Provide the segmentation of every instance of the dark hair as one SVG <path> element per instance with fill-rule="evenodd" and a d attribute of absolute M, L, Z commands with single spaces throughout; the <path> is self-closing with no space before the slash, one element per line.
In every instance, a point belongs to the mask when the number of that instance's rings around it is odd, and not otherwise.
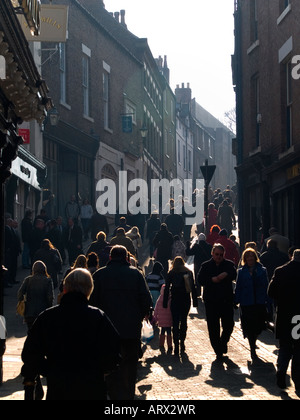
<path fill-rule="evenodd" d="M 127 253 L 128 253 L 127 249 L 123 246 L 119 245 L 114 245 L 116 246 L 113 246 L 110 252 L 110 256 L 111 260 L 116 261 L 127 261 Z"/>
<path fill-rule="evenodd" d="M 97 254 L 94 252 L 92 252 L 88 254 L 87 259 L 87 267 L 98 267 L 99 263 L 99 259 Z"/>

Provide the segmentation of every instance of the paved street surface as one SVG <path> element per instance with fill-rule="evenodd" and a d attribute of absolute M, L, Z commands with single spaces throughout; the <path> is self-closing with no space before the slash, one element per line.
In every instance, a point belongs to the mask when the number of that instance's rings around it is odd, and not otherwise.
<path fill-rule="evenodd" d="M 240 327 L 238 312 L 236 312 L 236 325 L 228 350 L 228 356 L 221 362 L 215 360 L 215 356 L 210 345 L 206 325 L 204 308 L 200 299 L 198 311 L 192 308 L 189 318 L 185 354 L 181 356 L 162 354 L 158 345 L 158 331 L 150 344 L 144 347 L 145 352 L 139 364 L 136 398 L 138 400 L 271 400 L 299 400 L 295 393 L 292 380 L 288 389 L 284 392 L 277 388 L 275 378 L 277 354 L 276 340 L 271 332 L 267 331 L 263 333 L 258 344 L 258 355 L 260 360 L 252 365 L 248 343 L 243 337 Z M 5 313 L 8 330 L 7 350 L 3 358 L 4 372 L 4 382 L 0 390 L 0 400 L 23 400 L 24 396 L 20 371 L 22 364 L 20 356 L 26 336 L 26 327 L 20 317 L 15 315 L 16 297 L 19 285 L 15 285 L 12 289 L 5 289 Z M 30 272 L 19 268 L 18 278 L 20 282 Z M 151 267 L 146 259 L 146 269 Z"/>

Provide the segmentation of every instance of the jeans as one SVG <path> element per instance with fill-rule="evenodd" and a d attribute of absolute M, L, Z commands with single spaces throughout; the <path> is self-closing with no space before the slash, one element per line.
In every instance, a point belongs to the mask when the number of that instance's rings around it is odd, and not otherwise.
<path fill-rule="evenodd" d="M 216 354 L 219 355 L 223 353 L 224 346 L 229 342 L 234 326 L 234 316 L 233 303 L 219 302 L 217 303 L 205 302 L 207 325 L 211 344 Z M 221 335 L 221 324 L 223 330 Z"/>

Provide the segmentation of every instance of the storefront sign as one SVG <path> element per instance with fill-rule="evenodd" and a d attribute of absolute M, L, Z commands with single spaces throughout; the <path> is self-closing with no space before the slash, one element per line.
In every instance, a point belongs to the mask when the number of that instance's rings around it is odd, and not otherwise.
<path fill-rule="evenodd" d="M 29 29 L 32 35 L 35 36 L 39 35 L 40 31 L 40 23 L 41 5 L 40 0 L 22 0 L 22 7 L 24 11 L 24 15 L 28 24 Z"/>
<path fill-rule="evenodd" d="M 293 166 L 289 168 L 288 167 L 287 173 L 287 177 L 288 179 L 292 179 L 297 177 L 300 176 L 300 164 L 298 164 Z"/>
<path fill-rule="evenodd" d="M 21 158 L 17 157 L 12 163 L 11 172 L 16 176 L 24 181 L 33 187 L 38 190 L 42 190 L 41 189 L 38 182 L 37 175 L 37 169 L 28 163 L 22 160 Z"/>
<path fill-rule="evenodd" d="M 19 128 L 18 132 L 19 136 L 23 137 L 24 144 L 30 144 L 30 129 Z"/>
<path fill-rule="evenodd" d="M 40 32 L 38 36 L 33 36 L 30 31 L 28 24 L 25 19 L 24 16 L 20 15 L 18 16 L 26 38 L 28 41 L 45 42 L 54 42 L 58 43 L 62 42 L 66 42 L 67 37 L 68 21 L 68 6 L 58 5 L 42 5 L 41 8 L 40 28 Z"/>
<path fill-rule="evenodd" d="M 6 61 L 4 56 L 0 55 L 0 79 L 6 79 Z"/>

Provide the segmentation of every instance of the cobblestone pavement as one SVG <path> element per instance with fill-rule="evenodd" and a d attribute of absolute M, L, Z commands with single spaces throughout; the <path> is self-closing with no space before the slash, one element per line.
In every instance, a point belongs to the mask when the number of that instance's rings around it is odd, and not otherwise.
<path fill-rule="evenodd" d="M 277 388 L 275 378 L 277 354 L 276 340 L 271 332 L 267 331 L 262 334 L 258 343 L 258 355 L 261 360 L 252 365 L 248 343 L 244 340 L 239 323 L 238 312 L 236 312 L 236 325 L 228 349 L 228 357 L 224 358 L 223 362 L 216 361 L 214 353 L 210 345 L 206 325 L 204 307 L 200 299 L 198 310 L 192 308 L 189 318 L 185 354 L 181 356 L 162 354 L 158 345 L 158 330 L 153 341 L 144 348 L 145 352 L 139 364 L 136 394 L 136 400 L 284 400 L 300 399 L 295 394 L 292 380 L 288 389 L 284 393 Z M 5 289 L 5 313 L 8 330 L 7 350 L 3 359 L 4 382 L 0 389 L 0 400 L 23 400 L 24 396 L 20 371 L 22 364 L 20 357 L 26 335 L 26 328 L 21 318 L 15 315 L 16 296 L 19 285 L 15 285 L 12 289 Z M 18 278 L 22 280 L 29 272 L 20 269 Z"/>

